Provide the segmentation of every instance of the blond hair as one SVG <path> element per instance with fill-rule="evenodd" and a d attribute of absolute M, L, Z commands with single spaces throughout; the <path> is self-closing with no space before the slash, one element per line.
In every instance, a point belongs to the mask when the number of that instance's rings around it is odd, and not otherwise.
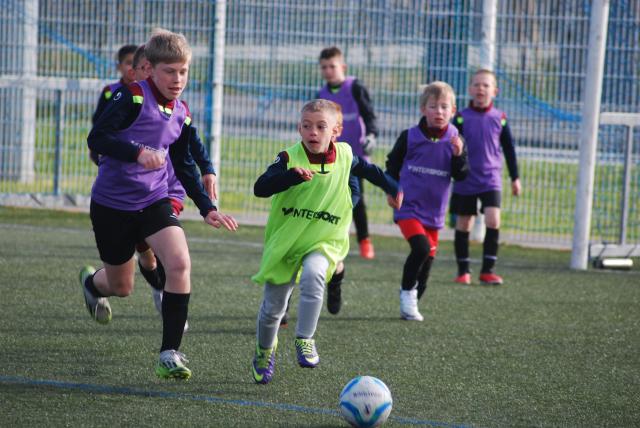
<path fill-rule="evenodd" d="M 308 112 L 327 112 L 334 115 L 338 123 L 338 125 L 342 126 L 342 111 L 340 106 L 336 103 L 332 101 L 323 99 L 315 99 L 308 102 L 302 107 L 301 111 L 301 115 Z"/>
<path fill-rule="evenodd" d="M 484 68 L 480 68 L 475 71 L 472 75 L 470 80 L 473 81 L 473 78 L 479 75 L 488 75 L 492 77 L 495 86 L 497 87 L 497 78 L 496 74 L 492 70 Z"/>
<path fill-rule="evenodd" d="M 437 100 L 445 97 L 449 97 L 454 107 L 456 104 L 456 99 L 455 92 L 451 86 L 447 83 L 442 81 L 435 81 L 423 87 L 422 92 L 420 98 L 420 107 L 422 108 L 426 106 L 429 99 L 434 98 Z"/>
<path fill-rule="evenodd" d="M 176 63 L 187 63 L 191 61 L 192 51 L 184 35 L 176 33 L 160 28 L 154 30 L 151 36 L 145 45 L 144 52 L 147 60 L 154 66 L 161 62 L 169 64 Z"/>

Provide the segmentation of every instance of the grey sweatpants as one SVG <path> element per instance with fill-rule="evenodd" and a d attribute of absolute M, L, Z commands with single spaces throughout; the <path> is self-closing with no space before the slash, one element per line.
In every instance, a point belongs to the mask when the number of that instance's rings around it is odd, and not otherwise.
<path fill-rule="evenodd" d="M 326 274 L 329 262 L 325 255 L 319 252 L 312 252 L 304 257 L 302 263 L 302 271 L 300 279 L 300 294 L 298 310 L 298 317 L 295 332 L 297 338 L 312 338 L 315 332 L 322 307 Z M 280 285 L 265 284 L 263 300 L 259 312 L 257 322 L 257 336 L 258 344 L 263 348 L 270 348 L 274 346 L 281 319 L 285 312 L 288 299 L 295 285 L 295 276 L 288 284 Z"/>

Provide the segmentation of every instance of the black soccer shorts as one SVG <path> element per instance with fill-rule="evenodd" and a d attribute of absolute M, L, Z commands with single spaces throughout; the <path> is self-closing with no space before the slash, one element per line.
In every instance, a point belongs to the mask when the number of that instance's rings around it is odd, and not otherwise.
<path fill-rule="evenodd" d="M 500 208 L 501 204 L 501 192 L 496 190 L 477 194 L 465 195 L 454 193 L 452 195 L 450 203 L 450 212 L 457 215 L 467 215 L 474 216 L 478 214 L 477 204 L 478 198 L 481 202 L 481 207 L 480 212 L 483 213 L 486 207 L 493 207 Z"/>
<path fill-rule="evenodd" d="M 120 265 L 128 261 L 134 255 L 136 243 L 143 241 L 149 236 L 169 226 L 176 226 L 181 227 L 179 220 L 173 211 L 172 206 L 168 198 L 164 198 L 141 210 L 127 211 L 110 208 L 91 201 L 90 208 L 90 215 L 97 246 L 102 261 L 112 265 Z"/>

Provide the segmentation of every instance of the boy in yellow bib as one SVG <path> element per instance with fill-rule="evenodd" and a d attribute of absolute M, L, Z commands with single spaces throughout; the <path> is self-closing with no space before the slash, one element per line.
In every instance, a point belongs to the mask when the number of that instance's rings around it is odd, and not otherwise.
<path fill-rule="evenodd" d="M 275 161 L 255 183 L 254 192 L 257 197 L 273 197 L 271 209 L 265 232 L 264 250 L 259 272 L 251 278 L 256 282 L 264 285 L 264 297 L 258 314 L 256 351 L 253 363 L 253 374 L 255 382 L 265 384 L 271 380 L 274 371 L 278 329 L 290 295 L 297 281 L 300 286 L 300 296 L 295 344 L 299 366 L 313 368 L 320 362 L 313 338 L 322 306 L 325 284 L 335 271 L 337 263 L 345 258 L 349 249 L 349 228 L 352 218 L 353 198 L 359 194 L 357 177 L 365 178 L 391 195 L 398 207 L 402 201 L 396 182 L 376 166 L 352 154 L 350 145 L 335 142 L 340 130 L 338 122 L 340 107 L 329 100 L 313 100 L 303 106 L 298 129 L 303 141 L 278 154 Z"/>

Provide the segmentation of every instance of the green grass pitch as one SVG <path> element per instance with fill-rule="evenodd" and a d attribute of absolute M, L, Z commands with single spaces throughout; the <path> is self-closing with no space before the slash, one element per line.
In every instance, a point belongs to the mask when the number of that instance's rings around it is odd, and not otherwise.
<path fill-rule="evenodd" d="M 348 257 L 342 313 L 334 317 L 323 309 L 316 338 L 322 362 L 314 370 L 298 368 L 293 345 L 296 310 L 292 310 L 293 324 L 280 331 L 275 379 L 270 385 L 254 385 L 249 368 L 255 341 L 255 321 L 262 289 L 249 281 L 261 257 L 262 229 L 244 226 L 234 233 L 213 230 L 202 223 L 185 221 L 192 259 L 192 296 L 189 318 L 191 326 L 181 349 L 187 354 L 194 376 L 189 382 L 161 381 L 152 373 L 161 336 L 160 320 L 154 308 L 149 287 L 137 273 L 135 293 L 127 299 L 111 298 L 114 320 L 106 327 L 91 321 L 86 311 L 77 278 L 81 265 L 99 263 L 87 215 L 0 207 L 0 356 L 0 426 L 211 426 L 318 427 L 347 426 L 337 412 L 337 396 L 346 382 L 360 373 L 377 376 L 387 383 L 395 399 L 388 426 L 544 427 L 549 426 L 640 426 L 640 272 L 569 271 L 569 253 L 501 246 L 498 270 L 507 282 L 501 287 L 460 286 L 451 282 L 455 272 L 451 242 L 442 242 L 421 307 L 424 323 L 400 321 L 397 290 L 408 245 L 401 239 L 375 237 L 377 260 L 367 262 L 352 254 Z M 474 281 L 479 270 L 480 245 L 472 246 Z"/>

